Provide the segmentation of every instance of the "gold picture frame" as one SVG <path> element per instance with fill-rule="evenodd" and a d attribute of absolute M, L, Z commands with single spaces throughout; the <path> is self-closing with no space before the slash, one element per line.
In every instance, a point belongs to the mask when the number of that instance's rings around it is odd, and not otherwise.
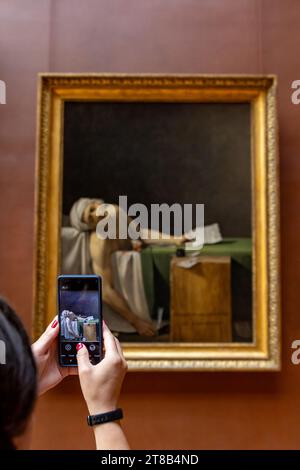
<path fill-rule="evenodd" d="M 93 101 L 192 102 L 251 103 L 252 186 L 253 282 L 254 343 L 207 344 L 189 343 L 135 343 L 124 344 L 124 350 L 130 369 L 136 371 L 163 370 L 254 371 L 279 370 L 281 362 L 279 244 L 279 198 L 276 103 L 276 80 L 274 76 L 171 75 L 85 74 L 40 74 L 38 81 L 38 112 L 35 227 L 36 241 L 34 281 L 34 336 L 38 337 L 56 312 L 56 278 L 58 271 L 60 255 L 60 228 L 61 222 L 63 118 L 64 103 L 68 100 Z"/>

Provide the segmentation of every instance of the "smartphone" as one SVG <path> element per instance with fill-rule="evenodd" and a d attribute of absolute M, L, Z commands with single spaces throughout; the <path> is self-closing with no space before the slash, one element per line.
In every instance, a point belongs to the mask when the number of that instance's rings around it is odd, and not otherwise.
<path fill-rule="evenodd" d="M 94 275 L 60 275 L 58 278 L 58 314 L 60 330 L 59 331 L 59 364 L 64 367 L 78 366 L 76 356 L 77 352 L 76 347 L 78 343 L 82 343 L 87 347 L 89 354 L 91 364 L 97 364 L 102 358 L 103 345 L 102 334 L 102 285 L 100 276 Z"/>

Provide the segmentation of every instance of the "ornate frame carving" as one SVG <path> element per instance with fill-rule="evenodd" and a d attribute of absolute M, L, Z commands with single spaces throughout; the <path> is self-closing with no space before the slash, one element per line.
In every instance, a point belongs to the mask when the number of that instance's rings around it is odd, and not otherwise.
<path fill-rule="evenodd" d="M 60 253 L 59 231 L 60 227 L 62 176 L 63 109 L 65 100 L 144 101 L 228 102 L 247 102 L 251 104 L 252 126 L 252 154 L 253 234 L 254 254 L 253 259 L 254 343 L 209 344 L 179 343 L 125 344 L 124 348 L 130 370 L 157 370 L 228 370 L 232 371 L 245 370 L 279 370 L 281 361 L 280 310 L 279 205 L 276 99 L 276 78 L 272 76 L 183 75 L 73 74 L 40 74 L 38 87 L 38 109 L 35 230 L 36 237 L 34 295 L 34 337 L 39 336 L 56 312 L 56 277 Z"/>

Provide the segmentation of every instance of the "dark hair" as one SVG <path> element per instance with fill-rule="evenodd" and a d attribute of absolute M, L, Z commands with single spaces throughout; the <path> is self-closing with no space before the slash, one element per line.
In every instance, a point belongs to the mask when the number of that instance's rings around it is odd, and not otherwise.
<path fill-rule="evenodd" d="M 2 356 L 6 357 L 0 357 L 0 449 L 14 449 L 13 438 L 23 433 L 25 429 L 34 406 L 36 396 L 37 382 L 37 376 L 36 367 L 31 348 L 29 339 L 23 326 L 20 320 L 14 311 L 4 300 L 0 298 L 0 335 Z"/>

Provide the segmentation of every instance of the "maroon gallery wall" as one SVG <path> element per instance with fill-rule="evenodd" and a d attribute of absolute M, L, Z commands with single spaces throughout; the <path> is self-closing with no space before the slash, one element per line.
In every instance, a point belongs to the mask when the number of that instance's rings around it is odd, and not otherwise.
<path fill-rule="evenodd" d="M 0 180 L 1 184 L 0 289 L 19 311 L 29 331 L 32 323 L 32 275 L 35 134 L 36 106 L 36 77 L 38 72 L 172 72 L 199 73 L 277 73 L 279 78 L 278 101 L 279 105 L 282 224 L 283 352 L 283 368 L 281 373 L 128 373 L 121 401 L 126 415 L 124 426 L 133 448 L 286 448 L 299 447 L 298 426 L 300 419 L 300 367 L 292 366 L 290 360 L 292 339 L 300 338 L 300 290 L 298 286 L 300 275 L 300 108 L 291 104 L 291 81 L 300 78 L 300 4 L 297 0 L 166 0 L 3 0 L 0 4 L 0 78 L 7 83 L 7 104 L 0 107 Z M 39 401 L 36 414 L 33 448 L 93 448 L 92 437 L 85 424 L 86 411 L 76 379 L 71 379 Z"/>

